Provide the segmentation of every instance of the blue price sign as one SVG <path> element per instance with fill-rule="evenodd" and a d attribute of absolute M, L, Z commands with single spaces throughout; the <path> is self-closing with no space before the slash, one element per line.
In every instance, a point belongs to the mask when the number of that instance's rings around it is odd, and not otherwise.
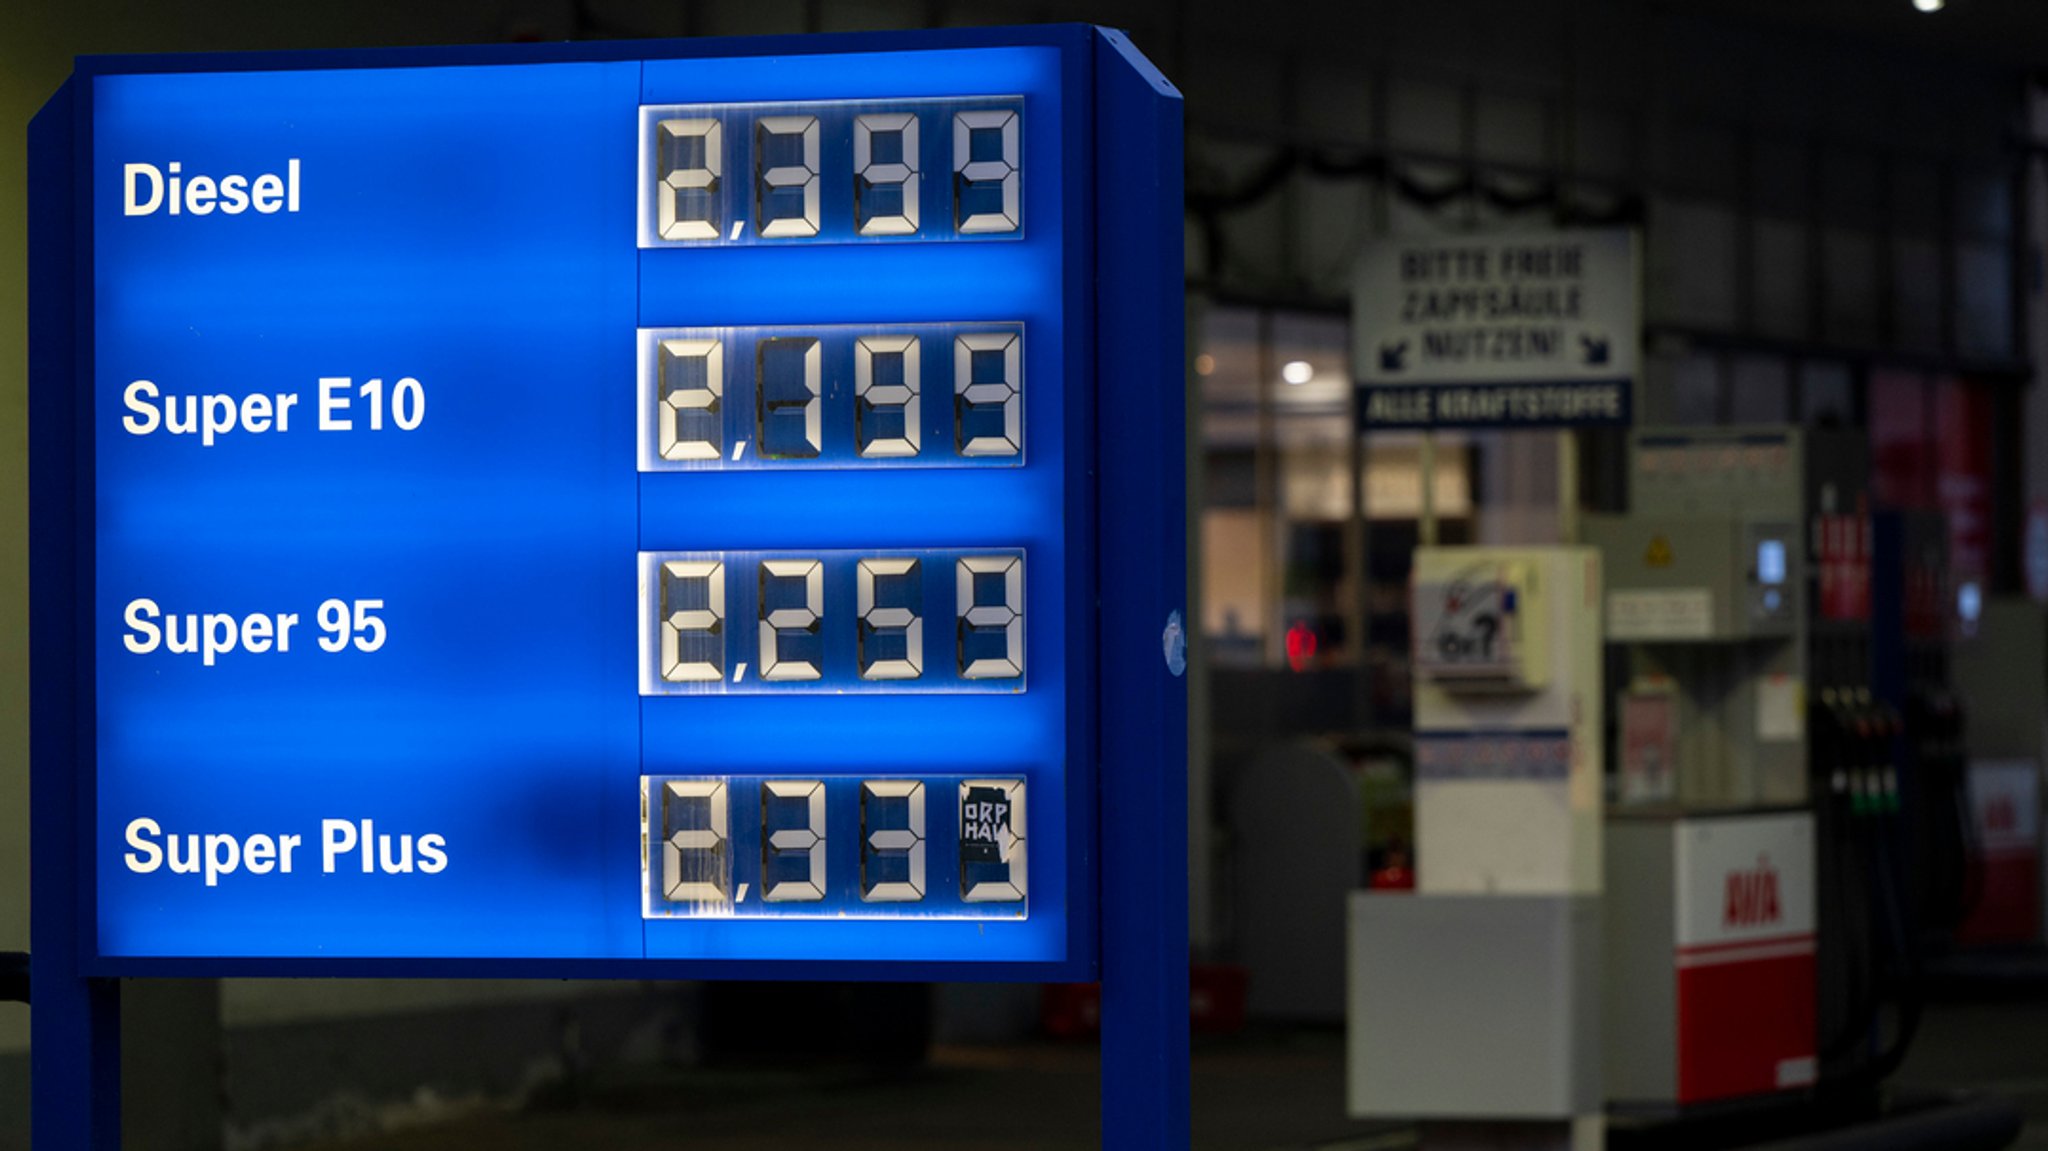
<path fill-rule="evenodd" d="M 76 773 L 72 804 L 83 968 L 96 974 L 474 971 L 581 974 L 774 972 L 1080 978 L 1097 971 L 1107 779 L 1122 725 L 1169 724 L 1179 696 L 1158 636 L 1181 597 L 1179 455 L 1178 250 L 1099 238 L 1177 203 L 1177 149 L 1146 173 L 1112 172 L 1105 66 L 1137 75 L 1127 44 L 1072 29 L 898 38 L 305 57 L 88 61 L 38 123 L 39 277 L 38 477 L 70 476 L 78 499 L 38 502 L 39 650 L 75 669 L 42 702 L 69 716 L 38 741 L 38 794 Z M 1111 297 L 1163 299 L 1150 327 L 1115 318 Z M 1116 477 L 1149 468 L 1157 490 Z"/>

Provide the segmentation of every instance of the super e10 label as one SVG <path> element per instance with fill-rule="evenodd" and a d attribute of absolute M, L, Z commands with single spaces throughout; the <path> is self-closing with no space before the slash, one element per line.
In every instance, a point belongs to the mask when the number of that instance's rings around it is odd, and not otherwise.
<path fill-rule="evenodd" d="M 305 398 L 299 392 L 255 392 L 239 395 L 224 392 L 168 393 L 151 379 L 136 379 L 123 390 L 121 427 L 130 435 L 197 436 L 202 447 L 213 447 L 221 438 L 236 432 L 248 434 L 286 433 L 294 429 L 294 412 Z M 417 430 L 425 420 L 427 405 L 426 387 L 416 378 L 406 375 L 390 382 L 374 377 L 358 385 L 351 377 L 321 377 L 295 424 L 302 428 L 310 417 L 319 432 L 381 431 L 387 427 L 408 432 Z"/>

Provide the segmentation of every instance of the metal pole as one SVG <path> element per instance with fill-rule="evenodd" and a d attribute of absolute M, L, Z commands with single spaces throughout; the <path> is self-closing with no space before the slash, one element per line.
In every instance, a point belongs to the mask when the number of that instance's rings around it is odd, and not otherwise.
<path fill-rule="evenodd" d="M 1259 619 L 1263 666 L 1277 666 L 1285 660 L 1283 596 L 1286 509 L 1274 406 L 1273 384 L 1278 372 L 1273 347 L 1273 315 L 1271 309 L 1261 308 L 1256 315 L 1254 371 L 1255 399 L 1254 482 L 1254 512 L 1259 546 L 1255 558 L 1258 573 Z"/>
<path fill-rule="evenodd" d="M 1559 542 L 1568 545 L 1578 542 L 1580 527 L 1580 500 L 1579 496 L 1580 458 L 1578 435 L 1574 429 L 1564 428 L 1557 431 L 1558 534 Z"/>
<path fill-rule="evenodd" d="M 1209 306 L 1206 298 L 1195 296 L 1186 302 L 1188 363 L 1184 368 L 1188 422 L 1186 437 L 1188 608 L 1184 624 L 1189 644 L 1187 686 L 1189 714 L 1188 798 L 1190 941 L 1194 955 L 1203 955 L 1214 947 L 1217 934 L 1214 877 L 1212 754 L 1208 716 L 1209 662 L 1204 635 L 1204 583 L 1201 569 L 1203 517 L 1206 485 L 1206 447 L 1201 417 L 1201 378 L 1191 368 L 1201 344 L 1200 326 Z"/>
<path fill-rule="evenodd" d="M 88 419 L 91 389 L 81 384 L 75 311 L 79 268 L 74 241 L 84 159 L 76 154 L 76 122 L 89 115 L 89 94 L 73 80 L 52 98 L 30 124 L 30 424 L 37 429 L 31 456 L 31 661 L 36 670 L 31 689 L 31 991 L 31 1120 L 35 1147 L 120 1151 L 119 984 L 81 974 L 92 926 L 83 916 L 92 887 L 83 831 L 91 809 L 92 728 L 80 711 L 91 701 L 90 624 L 84 621 L 79 589 L 90 588 L 91 554 L 77 530 L 80 505 L 91 506 L 91 460 L 73 446 L 90 440 L 78 432 Z"/>
<path fill-rule="evenodd" d="M 1423 431 L 1418 462 L 1419 484 L 1418 542 L 1420 546 L 1435 546 L 1438 540 L 1437 521 L 1434 494 L 1436 439 L 1435 431 Z"/>
<path fill-rule="evenodd" d="M 1181 97 L 1118 32 L 1101 31 L 1095 41 L 1097 206 L 1099 322 L 1096 363 L 1098 451 L 1102 538 L 1118 540 L 1118 548 L 1101 550 L 1099 677 L 1118 686 L 1122 703 L 1114 714 L 1100 715 L 1100 891 L 1102 1019 L 1102 1145 L 1115 1151 L 1186 1151 L 1190 1144 L 1186 684 L 1174 641 L 1189 628 L 1186 566 L 1183 248 Z"/>

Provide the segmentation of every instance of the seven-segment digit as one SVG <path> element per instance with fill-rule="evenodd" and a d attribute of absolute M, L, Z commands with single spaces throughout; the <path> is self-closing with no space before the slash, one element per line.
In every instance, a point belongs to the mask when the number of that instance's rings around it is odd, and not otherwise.
<path fill-rule="evenodd" d="M 657 125 L 657 229 L 664 240 L 715 240 L 721 236 L 721 177 L 723 169 L 722 127 L 716 118 L 664 120 Z"/>
<path fill-rule="evenodd" d="M 816 236 L 819 230 L 819 122 L 815 116 L 805 115 L 764 116 L 756 122 L 756 220 L 761 236 L 768 238 Z"/>
<path fill-rule="evenodd" d="M 768 458 L 812 458 L 820 455 L 821 439 L 822 354 L 819 339 L 806 337 L 763 338 L 756 345 L 757 427 L 761 455 Z"/>
<path fill-rule="evenodd" d="M 723 351 L 720 339 L 676 339 L 659 340 L 657 351 L 657 378 L 659 411 L 658 446 L 663 460 L 715 460 L 721 458 L 723 447 Z"/>
<path fill-rule="evenodd" d="M 824 898 L 826 882 L 825 785 L 819 780 L 766 780 L 761 787 L 762 822 L 761 855 L 763 898 L 769 902 L 816 901 Z"/>
<path fill-rule="evenodd" d="M 957 562 L 958 662 L 961 677 L 969 679 L 1017 678 L 1023 675 L 1023 563 L 1019 555 L 964 557 Z"/>
<path fill-rule="evenodd" d="M 912 235 L 919 230 L 918 120 L 913 113 L 877 113 L 857 117 L 854 136 L 855 198 L 857 231 L 863 235 Z"/>
<path fill-rule="evenodd" d="M 856 390 L 856 436 L 859 455 L 866 458 L 909 457 L 918 455 L 921 442 L 921 369 L 920 342 L 916 336 L 876 336 L 860 337 L 855 346 Z"/>
<path fill-rule="evenodd" d="M 925 899 L 925 865 L 926 789 L 921 782 L 909 780 L 864 780 L 861 793 L 862 842 L 861 865 L 861 894 L 866 902 L 913 902 Z"/>
<path fill-rule="evenodd" d="M 1025 663 L 1025 556 L 1021 550 L 936 549 L 876 555 L 839 551 L 794 555 L 745 551 L 672 555 L 644 552 L 642 622 L 647 629 L 644 694 L 825 690 L 835 692 L 1022 691 Z M 954 623 L 939 641 L 952 648 L 931 651 L 926 623 L 933 611 Z M 365 614 L 359 645 L 371 650 L 382 641 L 383 623 Z M 728 619 L 739 620 L 739 642 L 727 633 Z"/>
<path fill-rule="evenodd" d="M 724 563 L 716 561 L 679 560 L 664 562 L 660 567 L 659 609 L 661 624 L 661 675 L 664 680 L 677 683 L 720 681 L 724 672 Z"/>
<path fill-rule="evenodd" d="M 739 240 L 739 195 L 727 209 L 722 121 L 700 116 L 656 122 L 656 234 L 666 241 Z M 657 453 L 665 461 L 718 461 L 748 445 L 726 443 L 723 339 L 674 337 L 656 343 Z M 1021 231 L 1021 119 L 1014 107 L 959 111 L 952 115 L 954 234 L 996 235 Z M 856 115 L 853 122 L 852 225 L 860 237 L 915 237 L 922 227 L 920 125 L 917 113 L 885 110 Z M 732 818 L 726 780 L 669 781 L 662 787 L 662 891 L 669 902 L 733 904 Z M 760 115 L 751 122 L 752 224 L 765 240 L 820 236 L 820 119 L 813 114 Z M 1021 457 L 1021 339 L 1013 330 L 954 334 L 954 456 Z M 922 450 L 921 344 L 917 335 L 887 333 L 854 339 L 853 448 L 861 459 L 916 458 Z M 922 561 L 909 556 L 860 557 L 855 565 L 857 671 L 865 681 L 916 680 L 924 675 Z M 958 675 L 969 680 L 1021 679 L 1023 673 L 1022 556 L 955 554 Z M 927 898 L 927 784 L 910 778 L 860 782 L 860 894 L 864 903 L 917 903 Z M 764 337 L 754 343 L 757 457 L 814 461 L 822 455 L 823 353 L 817 337 Z M 817 558 L 761 558 L 758 564 L 759 678 L 769 681 L 816 681 L 824 672 L 825 561 Z M 771 779 L 760 782 L 760 895 L 770 904 L 826 899 L 826 791 L 824 780 Z M 659 562 L 660 677 L 671 684 L 721 680 L 726 676 L 724 562 L 686 558 Z M 1022 779 L 983 779 L 960 782 L 960 899 L 968 903 L 1022 902 L 1026 891 Z"/>
<path fill-rule="evenodd" d="M 1024 327 L 1018 322 L 919 322 L 893 324 L 641 329 L 641 472 L 777 468 L 1014 467 L 1024 463 Z M 927 407 L 926 384 L 936 379 L 938 408 Z"/>
<path fill-rule="evenodd" d="M 912 558 L 861 559 L 857 569 L 858 648 L 861 677 L 871 680 L 916 679 L 923 673 L 923 629 L 919 608 L 922 603 L 921 562 Z"/>
<path fill-rule="evenodd" d="M 759 652 L 762 678 L 769 681 L 793 681 L 816 680 L 821 677 L 822 651 L 821 623 L 824 604 L 822 562 L 814 559 L 764 560 L 760 566 Z"/>
<path fill-rule="evenodd" d="M 726 783 L 719 780 L 679 780 L 669 782 L 663 790 L 662 806 L 664 899 L 676 902 L 729 902 L 731 860 L 729 852 L 729 815 Z"/>
<path fill-rule="evenodd" d="M 1011 109 L 957 112 L 954 119 L 954 180 L 956 229 L 961 234 L 1009 233 L 1019 230 L 1020 210 L 1019 115 Z"/>
<path fill-rule="evenodd" d="M 831 883 L 828 826 L 836 785 L 820 778 L 704 778 L 663 779 L 645 794 L 649 802 L 648 843 L 658 851 L 659 862 L 650 859 L 652 895 L 672 907 L 652 907 L 651 914 L 696 916 L 773 913 L 775 904 L 819 903 L 851 896 L 843 879 L 836 895 Z M 958 797 L 958 819 L 940 847 L 957 852 L 958 899 L 963 903 L 1023 903 L 1028 893 L 1025 780 L 1018 778 L 952 778 L 941 781 L 911 778 L 849 779 L 844 785 L 857 787 L 858 891 L 861 904 L 922 904 L 931 898 L 929 805 L 934 794 Z M 750 902 L 753 891 L 768 908 Z"/>
<path fill-rule="evenodd" d="M 1027 891 L 1024 791 L 1024 781 L 1017 779 L 974 779 L 960 783 L 960 878 L 962 899 L 968 903 L 1023 901 Z"/>
<path fill-rule="evenodd" d="M 753 242 L 1010 238 L 1022 235 L 1022 102 L 981 99 L 966 107 L 874 101 L 642 108 L 651 123 L 652 198 L 645 243 Z M 925 218 L 926 205 L 941 213 L 937 221 Z M 928 161 L 940 184 L 926 183 Z M 949 204 L 926 200 L 936 190 Z M 950 164 L 940 152 L 950 142 Z"/>
<path fill-rule="evenodd" d="M 962 333 L 955 339 L 955 448 L 961 456 L 1013 456 L 1021 452 L 1021 340 L 1015 332 Z"/>

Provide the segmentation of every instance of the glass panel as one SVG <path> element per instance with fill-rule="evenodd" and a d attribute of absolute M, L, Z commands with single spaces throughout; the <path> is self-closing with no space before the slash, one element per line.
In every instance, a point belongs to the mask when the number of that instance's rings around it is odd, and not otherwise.
<path fill-rule="evenodd" d="M 644 695 L 713 694 L 1016 692 L 1025 691 L 1028 590 L 1022 549 L 980 548 L 772 553 L 750 551 L 641 553 L 641 690 Z"/>
<path fill-rule="evenodd" d="M 872 242 L 912 242 L 1015 239 L 1023 235 L 1024 101 L 1015 95 L 970 98 L 827 101 L 763 104 L 651 106 L 641 107 L 641 247 Z"/>
<path fill-rule="evenodd" d="M 948 774 L 800 777 L 739 773 L 727 775 L 641 777 L 641 796 L 646 850 L 642 863 L 642 913 L 644 918 L 1023 919 L 1029 911 L 1026 779 Z"/>

